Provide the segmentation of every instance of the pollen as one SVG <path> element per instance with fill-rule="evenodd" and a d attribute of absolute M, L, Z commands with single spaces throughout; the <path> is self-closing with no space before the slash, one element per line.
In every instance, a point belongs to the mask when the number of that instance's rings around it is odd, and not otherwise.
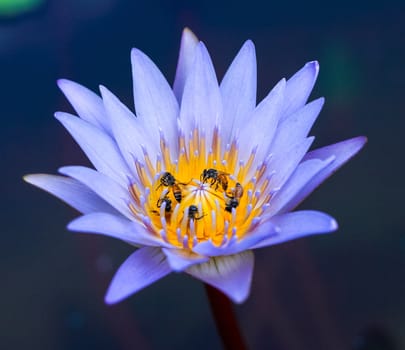
<path fill-rule="evenodd" d="M 181 133 L 178 142 L 178 151 L 174 157 L 162 132 L 160 136 L 160 154 L 153 160 L 144 148 L 144 158 L 135 160 L 136 181 L 132 181 L 129 186 L 132 200 L 129 206 L 136 220 L 140 220 L 153 235 L 159 236 L 165 241 L 179 248 L 190 249 L 200 242 L 211 240 L 216 246 L 220 246 L 232 239 L 241 239 L 259 223 L 271 197 L 270 185 L 271 177 L 264 177 L 269 173 L 266 162 L 254 166 L 255 162 L 255 148 L 250 154 L 248 159 L 240 159 L 237 140 L 223 146 L 218 129 L 214 129 L 211 142 L 207 143 L 206 136 L 195 128 L 187 139 Z"/>

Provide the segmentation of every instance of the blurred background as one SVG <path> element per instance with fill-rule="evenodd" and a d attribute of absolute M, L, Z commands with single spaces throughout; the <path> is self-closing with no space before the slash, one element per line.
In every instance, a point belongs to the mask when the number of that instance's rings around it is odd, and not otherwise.
<path fill-rule="evenodd" d="M 256 43 L 258 63 L 258 97 L 262 98 L 280 78 L 292 76 L 306 61 L 320 60 L 320 75 L 312 97 L 326 96 L 326 104 L 312 133 L 317 136 L 315 147 L 366 134 L 370 140 L 363 152 L 319 188 L 301 207 L 326 211 L 338 219 L 341 228 L 335 234 L 308 238 L 256 251 L 256 266 L 251 295 L 247 302 L 236 308 L 243 332 L 251 349 L 294 350 L 371 350 L 405 349 L 405 244 L 403 206 L 404 192 L 405 106 L 405 5 L 403 1 L 338 1 L 334 2 L 262 1 L 110 0 L 0 0 L 0 47 L 1 157 L 2 169 L 0 206 L 2 253 L 0 257 L 0 348 L 5 349 L 124 349 L 218 349 L 220 345 L 202 284 L 185 275 L 172 274 L 116 306 L 105 306 L 103 297 L 114 271 L 132 251 L 130 246 L 116 240 L 99 236 L 73 235 L 64 228 L 78 214 L 58 200 L 22 181 L 23 174 L 39 172 L 54 173 L 61 165 L 88 164 L 78 147 L 53 117 L 54 111 L 73 111 L 56 86 L 56 78 L 69 78 L 97 91 L 99 84 L 106 85 L 129 106 L 133 104 L 129 54 L 132 47 L 140 48 L 156 62 L 171 83 L 174 76 L 181 32 L 187 25 L 208 45 L 220 80 L 244 40 L 251 39 Z"/>

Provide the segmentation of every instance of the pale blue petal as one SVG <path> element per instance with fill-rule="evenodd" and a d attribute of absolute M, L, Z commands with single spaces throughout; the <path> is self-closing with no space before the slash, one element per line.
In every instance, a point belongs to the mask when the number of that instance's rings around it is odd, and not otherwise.
<path fill-rule="evenodd" d="M 272 245 L 285 242 L 294 239 L 314 234 L 329 233 L 337 230 L 338 226 L 336 221 L 330 216 L 324 213 L 316 211 L 297 211 L 275 216 L 271 218 L 272 223 L 278 227 L 278 234 L 260 242 L 252 248 L 258 248 Z"/>
<path fill-rule="evenodd" d="M 253 42 L 249 40 L 244 44 L 228 69 L 220 85 L 220 89 L 223 103 L 223 119 L 221 131 L 221 135 L 223 142 L 232 142 L 230 136 L 235 128 L 246 124 L 249 116 L 256 106 L 256 96 L 257 80 L 256 61 L 255 48 Z"/>
<path fill-rule="evenodd" d="M 107 176 L 92 169 L 81 166 L 66 166 L 59 169 L 59 172 L 63 174 L 71 177 L 77 180 L 89 188 L 96 193 L 103 199 L 125 216 L 130 219 L 134 217 L 129 208 L 129 204 L 131 201 L 130 195 L 128 190 Z"/>
<path fill-rule="evenodd" d="M 110 128 L 102 100 L 98 95 L 81 85 L 72 81 L 64 79 L 60 79 L 56 82 L 77 113 L 81 118 L 110 134 L 111 134 Z"/>
<path fill-rule="evenodd" d="M 69 132 L 79 145 L 97 170 L 103 173 L 117 181 L 126 181 L 130 172 L 125 162 L 122 157 L 117 145 L 111 137 L 100 129 L 85 121 L 67 113 L 57 112 L 55 116 L 64 126 Z"/>
<path fill-rule="evenodd" d="M 218 124 L 222 117 L 222 102 L 218 84 L 214 69 L 209 55 L 203 43 L 200 42 L 197 47 L 194 62 L 191 70 L 186 82 L 181 105 L 180 118 L 183 129 L 189 132 L 193 131 L 195 127 L 201 132 L 205 133 L 208 145 L 210 145 L 212 139 L 213 127 Z M 189 134 L 186 132 L 186 144 L 188 144 Z"/>
<path fill-rule="evenodd" d="M 120 267 L 114 276 L 105 297 L 105 302 L 108 304 L 113 304 L 118 302 L 137 292 L 167 275 L 171 272 L 170 266 L 168 264 L 164 255 L 159 248 L 147 247 L 139 249 L 129 256 L 125 262 Z"/>
<path fill-rule="evenodd" d="M 152 137 L 143 127 L 139 120 L 119 99 L 106 88 L 100 85 L 100 91 L 102 95 L 105 107 L 111 122 L 112 131 L 115 139 L 129 167 L 134 168 L 134 159 L 143 159 L 144 157 L 142 149 L 142 145 L 152 150 L 151 154 L 156 154 L 158 142 L 158 139 Z"/>
<path fill-rule="evenodd" d="M 311 93 L 317 78 L 319 70 L 319 65 L 317 61 L 313 61 L 308 63 L 300 70 L 295 74 L 287 81 L 285 103 L 282 118 L 283 120 L 293 113 L 303 106 L 304 106 L 309 97 Z"/>
<path fill-rule="evenodd" d="M 120 215 L 114 208 L 87 187 L 76 180 L 66 177 L 56 175 L 42 174 L 32 174 L 24 176 L 24 180 L 29 183 L 50 193 L 60 199 L 80 212 L 85 214 L 100 211 L 117 215 Z"/>
<path fill-rule="evenodd" d="M 284 207 L 286 206 L 290 206 L 290 204 L 310 182 L 315 177 L 334 161 L 335 157 L 332 156 L 325 160 L 313 159 L 307 160 L 299 164 L 297 168 L 286 183 L 282 187 L 279 191 L 274 194 L 270 201 L 270 206 L 266 212 L 266 215 L 272 216 L 281 212 L 285 212 Z"/>
<path fill-rule="evenodd" d="M 165 255 L 170 266 L 173 271 L 177 271 L 179 272 L 184 270 L 188 268 L 193 265 L 205 262 L 209 260 L 209 257 L 202 256 L 193 252 L 188 250 L 182 249 L 163 248 L 162 250 Z"/>
<path fill-rule="evenodd" d="M 276 134 L 273 141 L 269 152 L 274 155 L 283 154 L 292 142 L 296 142 L 307 137 L 310 130 L 321 110 L 324 103 L 324 98 L 320 98 L 299 109 L 285 120 L 278 125 Z"/>
<path fill-rule="evenodd" d="M 254 256 L 252 251 L 245 251 L 241 253 L 234 255 L 211 258 L 208 262 L 190 267 L 185 271 L 194 277 L 220 290 L 232 300 L 236 303 L 241 303 L 245 301 L 249 295 L 252 279 L 254 263 Z"/>
<path fill-rule="evenodd" d="M 259 104 L 249 117 L 249 121 L 250 122 L 236 126 L 240 129 L 235 132 L 239 135 L 239 147 L 242 160 L 247 161 L 251 154 L 253 148 L 258 147 L 256 155 L 256 161 L 252 168 L 255 170 L 255 165 L 263 160 L 267 155 L 268 150 L 275 134 L 279 120 L 281 110 L 283 106 L 285 86 L 285 81 L 283 78 Z"/>
<path fill-rule="evenodd" d="M 283 206 L 282 212 L 290 211 L 300 203 L 318 186 L 361 150 L 367 140 L 367 137 L 360 136 L 331 145 L 311 151 L 304 157 L 303 161 L 314 159 L 326 160 L 331 157 L 335 157 L 334 161 L 313 177 L 310 180 L 300 191 Z"/>
<path fill-rule="evenodd" d="M 181 103 L 185 83 L 194 61 L 195 51 L 198 44 L 198 39 L 190 29 L 186 28 L 183 31 L 176 73 L 173 86 L 174 93 L 179 103 Z"/>
<path fill-rule="evenodd" d="M 143 225 L 135 221 L 131 221 L 121 216 L 108 214 L 109 213 L 96 212 L 98 213 L 93 213 L 82 216 L 70 222 L 67 228 L 72 231 L 83 232 L 93 234 L 100 234 L 119 239 L 138 246 L 170 246 L 154 233 L 149 232 Z"/>
<path fill-rule="evenodd" d="M 167 141 L 171 143 L 170 151 L 172 155 L 177 153 L 177 119 L 179 115 L 179 105 L 170 86 L 162 74 L 153 62 L 143 53 L 137 49 L 132 49 L 131 55 L 134 96 L 136 115 L 142 121 L 144 128 L 149 130 L 157 141 L 159 138 L 159 128 L 163 132 Z"/>
<path fill-rule="evenodd" d="M 215 246 L 211 240 L 204 241 L 200 243 L 193 247 L 193 251 L 199 254 L 212 257 L 219 256 L 223 256 L 235 254 L 239 253 L 243 251 L 248 250 L 252 247 L 256 245 L 260 242 L 278 233 L 277 228 L 273 223 L 268 220 L 268 221 L 261 223 L 254 229 L 241 239 L 237 240 L 233 238 L 228 239 L 228 242 L 220 246 Z"/>
<path fill-rule="evenodd" d="M 281 188 L 295 170 L 303 158 L 310 147 L 315 137 L 310 137 L 303 140 L 298 140 L 298 142 L 293 142 L 296 140 L 292 140 L 292 144 L 286 149 L 285 149 L 284 153 L 275 155 L 270 161 L 270 165 L 271 169 L 275 169 L 275 172 L 271 180 L 273 190 L 275 189 Z"/>

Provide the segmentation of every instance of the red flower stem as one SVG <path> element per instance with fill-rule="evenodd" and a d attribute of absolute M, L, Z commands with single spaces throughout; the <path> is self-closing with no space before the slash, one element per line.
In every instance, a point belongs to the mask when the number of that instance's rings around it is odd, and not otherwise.
<path fill-rule="evenodd" d="M 227 296 L 215 288 L 205 283 L 205 287 L 214 319 L 225 350 L 247 350 L 245 343 L 240 331 L 234 312 L 232 303 Z"/>

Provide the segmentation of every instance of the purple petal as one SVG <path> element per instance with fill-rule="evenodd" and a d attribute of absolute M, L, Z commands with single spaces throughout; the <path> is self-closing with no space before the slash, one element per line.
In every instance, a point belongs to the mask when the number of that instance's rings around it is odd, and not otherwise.
<path fill-rule="evenodd" d="M 301 140 L 308 136 L 310 130 L 321 110 L 324 103 L 324 98 L 320 98 L 299 109 L 285 120 L 278 125 L 276 134 L 270 149 L 270 153 L 274 155 L 281 154 L 288 148 L 292 140 L 296 141 Z"/>
<path fill-rule="evenodd" d="M 258 248 L 276 244 L 299 238 L 308 235 L 333 232 L 338 228 L 337 222 L 330 216 L 324 213 L 316 211 L 298 211 L 276 216 L 271 218 L 272 223 L 278 227 L 278 234 L 273 236 L 266 240 L 262 241 L 252 248 Z"/>
<path fill-rule="evenodd" d="M 310 147 L 315 137 L 310 137 L 303 140 L 299 140 L 293 143 L 285 150 L 283 154 L 278 154 L 273 157 L 270 161 L 270 166 L 272 169 L 276 169 L 274 174 L 272 178 L 272 183 L 273 189 L 281 188 L 291 175 L 296 169 L 298 165 L 301 161 Z"/>
<path fill-rule="evenodd" d="M 98 212 L 97 213 L 93 213 L 82 216 L 70 222 L 67 228 L 72 231 L 84 232 L 92 234 L 100 234 L 119 239 L 140 246 L 170 246 L 162 241 L 162 239 L 148 231 L 144 226 L 137 222 L 129 220 L 121 216 Z"/>
<path fill-rule="evenodd" d="M 59 169 L 59 172 L 63 174 L 71 177 L 77 180 L 89 188 L 117 210 L 128 218 L 133 220 L 133 215 L 129 209 L 130 197 L 129 191 L 107 176 L 92 169 L 81 166 L 67 166 Z"/>
<path fill-rule="evenodd" d="M 209 260 L 209 258 L 192 252 L 188 250 L 182 249 L 177 249 L 163 248 L 162 250 L 165 255 L 170 266 L 173 271 L 182 271 L 196 264 L 203 263 Z"/>
<path fill-rule="evenodd" d="M 255 48 L 253 42 L 249 40 L 244 44 L 228 69 L 220 85 L 220 89 L 222 97 L 224 114 L 222 126 L 224 125 L 221 132 L 224 142 L 233 142 L 230 138 L 233 129 L 237 126 L 244 125 L 254 109 L 256 105 L 256 95 L 257 81 L 256 61 Z"/>
<path fill-rule="evenodd" d="M 254 263 L 254 256 L 252 251 L 246 251 L 235 255 L 217 257 L 210 259 L 208 262 L 190 267 L 186 272 L 198 279 L 220 290 L 236 303 L 241 303 L 246 300 L 250 292 Z"/>
<path fill-rule="evenodd" d="M 170 266 L 168 264 L 165 257 L 159 248 L 145 247 L 139 249 L 129 256 L 125 262 L 121 265 L 113 278 L 105 297 L 105 302 L 108 304 L 113 304 L 122 300 L 144 288 L 167 275 L 171 272 Z"/>
<path fill-rule="evenodd" d="M 317 78 L 319 70 L 319 65 L 317 61 L 313 61 L 308 63 L 300 70 L 295 74 L 287 81 L 285 102 L 283 114 L 282 119 L 286 118 L 293 113 L 303 106 L 304 106 L 313 88 Z"/>
<path fill-rule="evenodd" d="M 72 81 L 64 79 L 60 79 L 56 82 L 77 113 L 81 118 L 110 134 L 111 134 L 110 128 L 102 100 L 98 95 L 81 85 Z"/>
<path fill-rule="evenodd" d="M 173 87 L 174 93 L 179 103 L 181 102 L 185 83 L 194 61 L 195 51 L 198 44 L 198 39 L 190 29 L 186 28 L 183 31 L 176 73 Z"/>
<path fill-rule="evenodd" d="M 255 159 L 261 161 L 267 156 L 267 152 L 277 128 L 281 110 L 283 106 L 285 87 L 285 81 L 283 78 L 259 104 L 249 117 L 249 123 L 237 126 L 241 129 L 236 133 L 239 134 L 239 148 L 242 154 L 242 159 L 247 160 L 250 156 L 253 148 L 259 146 L 257 152 Z"/>
<path fill-rule="evenodd" d="M 114 140 L 108 135 L 96 127 L 89 123 L 72 115 L 58 111 L 55 116 L 64 126 L 69 132 L 79 145 L 97 170 L 118 181 L 125 181 L 130 173 L 129 169 L 121 156 L 121 154 Z"/>
<path fill-rule="evenodd" d="M 271 221 L 267 221 L 262 223 L 255 229 L 244 237 L 238 240 L 229 236 L 228 242 L 221 246 L 215 246 L 211 240 L 204 241 L 196 245 L 193 249 L 193 251 L 199 254 L 212 257 L 219 256 L 224 256 L 236 254 L 250 249 L 257 244 L 263 240 L 267 239 L 277 233 L 277 228 Z"/>
<path fill-rule="evenodd" d="M 205 132 L 207 144 L 211 144 L 213 126 L 217 125 L 222 116 L 222 102 L 218 84 L 213 66 L 209 55 L 204 45 L 201 42 L 197 45 L 194 63 L 186 82 L 181 105 L 180 118 L 183 129 L 190 133 L 196 126 L 201 131 Z M 187 145 L 189 136 L 187 132 L 186 136 L 186 143 Z"/>
<path fill-rule="evenodd" d="M 285 212 L 284 206 L 288 206 L 291 201 L 295 199 L 310 181 L 322 171 L 336 159 L 332 156 L 324 161 L 317 159 L 310 159 L 299 164 L 297 168 L 286 183 L 282 187 L 280 191 L 276 192 L 274 196 L 271 199 L 269 208 L 266 212 L 266 216 L 268 215 L 272 216 L 278 213 Z"/>
<path fill-rule="evenodd" d="M 100 211 L 113 214 L 119 214 L 115 209 L 87 187 L 76 180 L 66 177 L 56 175 L 40 174 L 32 174 L 24 176 L 24 180 L 29 183 L 50 193 L 68 204 L 80 212 L 85 214 Z"/>
<path fill-rule="evenodd" d="M 303 161 L 314 159 L 326 160 L 333 156 L 335 157 L 335 160 L 312 178 L 300 191 L 283 206 L 282 212 L 290 211 L 305 199 L 311 192 L 336 171 L 345 163 L 358 153 L 367 141 L 367 137 L 360 136 L 331 145 L 311 151 L 304 157 Z"/>
<path fill-rule="evenodd" d="M 167 141 L 176 141 L 171 148 L 172 153 L 176 151 L 177 143 L 177 119 L 179 112 L 179 105 L 170 86 L 162 74 L 153 62 L 143 53 L 137 49 L 132 49 L 131 54 L 133 86 L 136 115 L 143 123 L 144 127 L 149 129 L 151 134 L 154 134 L 155 139 L 159 139 L 159 128 L 164 132 Z"/>
<path fill-rule="evenodd" d="M 134 163 L 134 159 L 143 159 L 144 157 L 142 149 L 142 144 L 154 150 L 153 153 L 157 148 L 151 148 L 158 145 L 158 140 L 150 135 L 147 131 L 142 129 L 142 125 L 132 112 L 113 94 L 106 88 L 100 85 L 100 91 L 102 95 L 105 107 L 111 122 L 112 131 L 115 139 L 129 167 L 133 167 Z M 152 140 L 156 140 L 155 144 Z"/>

